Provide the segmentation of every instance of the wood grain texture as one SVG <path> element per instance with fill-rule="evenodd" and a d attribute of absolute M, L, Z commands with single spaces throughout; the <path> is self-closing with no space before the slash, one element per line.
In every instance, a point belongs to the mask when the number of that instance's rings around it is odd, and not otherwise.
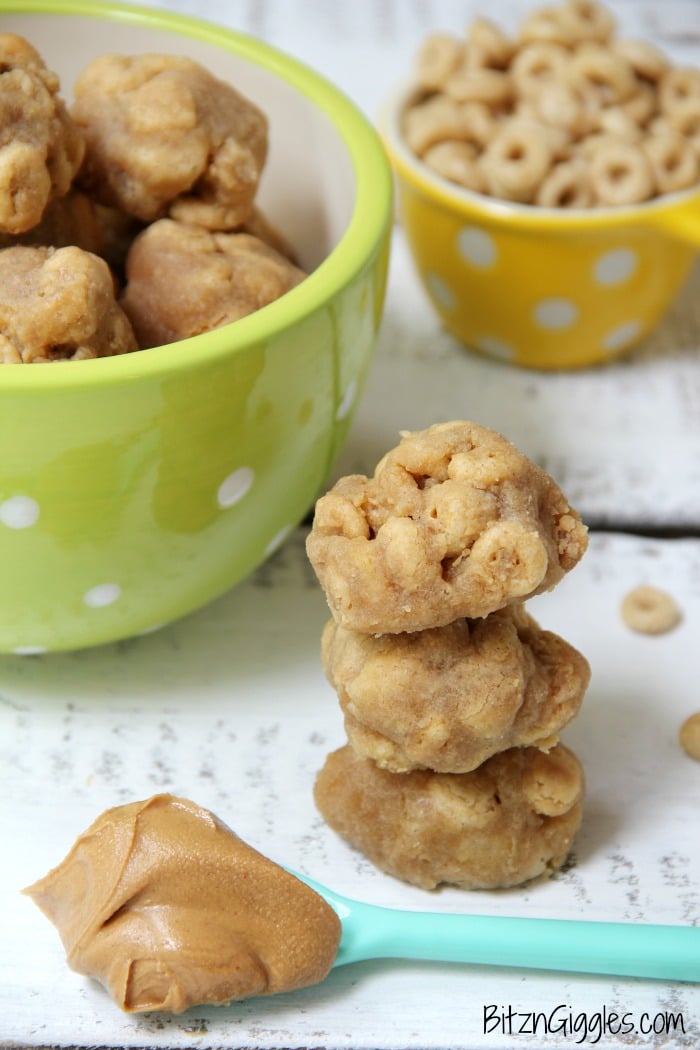
<path fill-rule="evenodd" d="M 662 542 L 603 533 L 594 535 L 588 555 L 556 590 L 531 602 L 533 615 L 586 653 L 594 673 L 581 713 L 563 735 L 585 765 L 588 787 L 584 824 L 566 868 L 554 878 L 504 893 L 424 892 L 381 874 L 328 830 L 314 809 L 311 786 L 327 752 L 344 742 L 340 710 L 319 666 L 319 636 L 328 611 L 305 557 L 303 530 L 298 530 L 264 569 L 222 599 L 180 623 L 138 640 L 78 654 L 0 660 L 0 829 L 11 859 L 0 867 L 0 1046 L 267 1048 L 313 1046 L 341 1050 L 381 1048 L 473 1050 L 567 1045 L 571 1042 L 483 1033 L 483 1007 L 495 1003 L 515 1010 L 549 1012 L 560 1004 L 591 1017 L 605 1005 L 635 1016 L 669 1010 L 683 1014 L 686 1041 L 602 1040 L 601 1047 L 696 1046 L 700 1033 L 700 987 L 649 981 L 481 970 L 477 967 L 385 961 L 334 970 L 323 984 L 296 994 L 188 1012 L 181 1017 L 122 1015 L 97 986 L 66 969 L 56 933 L 19 890 L 60 860 L 77 834 L 105 807 L 165 790 L 183 794 L 212 809 L 262 852 L 352 897 L 403 908 L 696 924 L 700 907 L 700 766 L 682 754 L 676 738 L 681 720 L 698 707 L 693 649 L 700 625 L 700 541 Z M 633 634 L 621 621 L 618 603 L 639 582 L 657 583 L 672 592 L 684 611 L 682 625 L 657 639 Z"/>

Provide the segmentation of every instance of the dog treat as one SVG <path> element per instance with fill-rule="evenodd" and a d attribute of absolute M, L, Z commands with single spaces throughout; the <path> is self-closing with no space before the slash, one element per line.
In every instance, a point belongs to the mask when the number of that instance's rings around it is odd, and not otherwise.
<path fill-rule="evenodd" d="M 95 213 L 100 232 L 102 243 L 99 253 L 108 263 L 121 287 L 125 282 L 125 263 L 128 252 L 135 238 L 144 228 L 144 224 L 138 220 L 114 207 L 95 203 Z"/>
<path fill-rule="evenodd" d="M 132 323 L 141 347 L 147 348 L 196 335 L 244 317 L 276 299 L 299 283 L 306 276 L 284 256 L 258 238 L 248 233 L 218 233 L 170 219 L 162 219 L 147 226 L 131 245 L 126 260 L 126 289 L 121 302 Z"/>
<path fill-rule="evenodd" d="M 420 49 L 415 62 L 416 90 L 402 116 L 402 131 L 409 148 L 440 176 L 474 191 L 525 204 L 559 208 L 630 205 L 695 185 L 700 181 L 700 69 L 673 67 L 665 55 L 649 42 L 616 37 L 613 14 L 594 0 L 568 0 L 529 12 L 513 39 L 486 18 L 475 18 L 462 36 L 441 32 L 431 34 Z M 479 101 L 481 135 L 475 136 L 464 109 Z M 552 150 L 551 130 L 566 134 L 556 150 Z M 455 159 L 466 144 L 472 152 L 460 164 Z M 571 166 L 558 171 L 561 161 Z"/>
<path fill-rule="evenodd" d="M 700 761 L 700 712 L 697 712 L 687 718 L 681 726 L 679 733 L 679 740 L 682 747 L 688 756 L 696 760 Z"/>
<path fill-rule="evenodd" d="M 454 421 L 404 435 L 399 445 L 380 461 L 371 479 L 358 474 L 343 478 L 317 502 L 313 526 L 307 541 L 307 553 L 326 595 L 333 617 L 345 628 L 368 633 L 412 632 L 445 625 L 462 617 L 479 618 L 513 602 L 552 588 L 581 558 L 587 546 L 587 531 L 576 511 L 571 508 L 553 479 L 499 434 L 475 423 Z"/>
<path fill-rule="evenodd" d="M 178 1013 L 196 1004 L 221 1004 L 251 996 L 291 991 L 323 980 L 335 959 L 342 929 L 334 911 L 314 890 L 243 842 L 212 813 L 185 799 L 163 794 L 105 811 L 79 838 L 62 863 L 25 891 L 56 926 L 72 969 L 101 981 L 121 1008 L 129 1012 L 163 1010 Z"/>
<path fill-rule="evenodd" d="M 439 628 L 408 634 L 374 636 L 348 631 L 330 620 L 322 636 L 322 661 L 329 681 L 338 694 L 348 739 L 356 751 L 393 772 L 402 773 L 417 767 L 455 773 L 468 772 L 499 751 L 518 746 L 535 746 L 548 751 L 557 741 L 560 730 L 577 714 L 590 677 L 588 663 L 574 648 L 553 633 L 541 630 L 519 602 L 482 620 L 460 620 Z"/>
<path fill-rule="evenodd" d="M 24 264 L 11 256 L 1 264 L 5 282 L 19 265 L 20 272 L 1 311 L 5 327 L 0 329 L 0 362 L 76 360 L 154 347 L 209 331 L 241 318 L 280 297 L 306 276 L 298 266 L 295 251 L 254 200 L 267 152 L 267 118 L 252 102 L 189 58 L 157 54 L 100 56 L 85 68 L 75 84 L 75 100 L 70 114 L 57 94 L 60 83 L 31 44 L 22 37 L 0 33 L 0 252 L 18 247 L 77 248 L 100 256 L 111 267 L 114 289 L 124 289 L 122 305 L 106 307 L 104 272 L 78 255 L 55 257 L 48 269 L 67 281 L 65 292 L 51 289 L 51 309 L 31 299 L 36 280 L 23 287 Z M 88 297 L 84 319 L 79 314 L 80 280 Z M 49 315 L 62 302 L 58 316 Z M 47 270 L 41 281 L 51 284 Z"/>
<path fill-rule="evenodd" d="M 41 363 L 113 356 L 137 349 L 136 340 L 127 317 L 115 299 L 113 278 L 104 260 L 75 246 L 57 248 L 18 246 L 0 250 L 0 363 Z"/>
<path fill-rule="evenodd" d="M 134 56 L 104 55 L 91 62 L 76 80 L 72 116 L 85 135 L 86 155 L 80 182 L 99 200 L 147 222 L 167 215 L 213 229 L 229 229 L 244 223 L 251 212 L 267 150 L 267 120 L 260 110 L 230 85 L 217 79 L 195 61 L 179 56 L 148 54 Z"/>
<path fill-rule="evenodd" d="M 72 121 L 58 92 L 60 85 L 56 74 L 47 69 L 41 57 L 25 39 L 14 34 L 0 33 L 0 234 L 22 234 L 38 224 L 49 202 L 67 193 L 83 158 L 84 144 L 82 135 Z"/>
<path fill-rule="evenodd" d="M 622 601 L 621 608 L 622 618 L 626 625 L 635 631 L 646 634 L 662 634 L 677 626 L 681 619 L 681 612 L 673 597 L 660 588 L 649 585 L 640 585 L 629 592 Z"/>
<path fill-rule="evenodd" d="M 572 752 L 560 744 L 547 753 L 531 748 L 517 748 L 497 754 L 470 773 L 456 774 L 415 771 L 399 775 L 383 770 L 347 745 L 329 755 L 315 783 L 315 802 L 328 824 L 383 871 L 428 890 L 445 883 L 472 889 L 492 889 L 513 886 L 554 870 L 564 862 L 581 820 L 584 784 L 582 769 Z"/>
<path fill-rule="evenodd" d="M 51 247 L 55 248 L 73 246 L 103 256 L 105 245 L 105 237 L 96 206 L 87 195 L 77 190 L 70 190 L 66 195 L 52 200 L 48 203 L 38 224 L 22 234 L 0 234 L 0 249 L 22 245 Z"/>
<path fill-rule="evenodd" d="M 582 817 L 584 782 L 578 759 L 559 742 L 559 732 L 577 714 L 591 675 L 586 659 L 557 635 L 541 629 L 525 608 L 523 599 L 553 586 L 579 561 L 587 546 L 587 530 L 551 478 L 498 433 L 474 423 L 455 421 L 403 434 L 400 444 L 381 459 L 371 479 L 358 475 L 343 478 L 318 502 L 306 549 L 333 613 L 322 634 L 321 661 L 343 711 L 348 744 L 329 756 L 315 783 L 315 803 L 326 822 L 381 870 L 427 889 L 448 882 L 468 889 L 511 887 L 554 869 L 564 862 Z M 484 42 L 495 54 L 499 40 L 484 29 Z"/>

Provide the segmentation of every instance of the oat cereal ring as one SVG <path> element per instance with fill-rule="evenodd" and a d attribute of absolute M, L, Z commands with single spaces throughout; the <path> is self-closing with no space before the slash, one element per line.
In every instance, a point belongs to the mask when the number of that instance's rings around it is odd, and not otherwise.
<path fill-rule="evenodd" d="M 597 119 L 597 129 L 604 134 L 608 134 L 626 142 L 638 142 L 642 136 L 642 131 L 638 124 L 630 117 L 627 111 L 620 106 L 609 106 L 603 108 L 599 113 Z"/>
<path fill-rule="evenodd" d="M 672 596 L 662 589 L 649 585 L 640 585 L 628 593 L 623 600 L 621 606 L 622 619 L 628 627 L 637 632 L 652 635 L 664 633 L 676 627 L 681 619 L 681 611 Z"/>
<path fill-rule="evenodd" d="M 700 97 L 683 99 L 669 109 L 667 116 L 670 126 L 675 132 L 691 142 L 696 149 L 700 149 Z"/>
<path fill-rule="evenodd" d="M 696 183 L 700 177 L 700 158 L 690 142 L 681 135 L 673 132 L 665 135 L 650 135 L 643 142 L 643 148 L 651 163 L 657 192 L 661 194 L 684 189 Z"/>
<path fill-rule="evenodd" d="M 681 726 L 679 732 L 679 741 L 683 749 L 689 757 L 700 761 L 700 712 L 697 712 L 686 719 Z"/>
<path fill-rule="evenodd" d="M 507 67 L 514 53 L 514 44 L 502 30 L 492 20 L 482 17 L 474 18 L 468 28 L 466 38 L 468 48 L 481 56 L 481 64 L 490 68 L 503 69 Z"/>
<path fill-rule="evenodd" d="M 510 118 L 498 130 L 486 148 L 481 159 L 481 168 L 490 193 L 503 199 L 524 203 L 532 202 L 537 189 L 552 164 L 554 149 L 550 136 L 537 124 L 520 118 Z"/>
<path fill-rule="evenodd" d="M 524 109 L 516 114 L 510 119 L 531 128 L 533 134 L 544 138 L 551 152 L 552 161 L 557 162 L 571 158 L 574 143 L 570 131 L 563 127 L 548 123 L 540 116 L 537 110 L 533 109 L 528 111 Z M 501 128 L 504 122 L 500 124 Z"/>
<path fill-rule="evenodd" d="M 438 94 L 408 107 L 403 114 L 403 135 L 408 145 L 414 153 L 420 157 L 432 146 L 442 141 L 468 138 L 469 115 L 464 107 L 446 95 Z"/>
<path fill-rule="evenodd" d="M 542 129 L 542 133 L 547 140 L 551 150 L 553 163 L 571 159 L 573 145 L 572 136 L 566 128 L 554 126 L 538 120 L 533 122 Z"/>
<path fill-rule="evenodd" d="M 569 24 L 563 14 L 561 6 L 552 6 L 540 8 L 530 12 L 523 21 L 520 28 L 519 37 L 520 43 L 526 45 L 533 43 L 553 43 L 568 47 L 574 43 L 573 26 Z"/>
<path fill-rule="evenodd" d="M 670 114 L 679 103 L 700 97 L 700 70 L 692 67 L 674 67 L 667 70 L 660 79 L 658 83 L 658 98 L 661 111 L 665 114 Z"/>
<path fill-rule="evenodd" d="M 516 748 L 498 753 L 470 773 L 454 774 L 417 770 L 398 775 L 381 769 L 370 760 L 357 755 L 348 745 L 329 755 L 314 784 L 314 799 L 328 825 L 384 872 L 428 890 L 447 883 L 470 889 L 493 889 L 517 885 L 557 869 L 565 860 L 581 821 L 585 788 L 583 771 L 574 753 L 560 744 L 547 753 L 531 748 Z"/>
<path fill-rule="evenodd" d="M 466 102 L 461 104 L 461 110 L 463 121 L 463 136 L 465 140 L 481 148 L 485 147 L 493 138 L 499 121 L 490 108 L 486 104 L 479 102 Z"/>
<path fill-rule="evenodd" d="M 645 82 L 639 82 L 634 94 L 617 105 L 638 125 L 642 127 L 647 126 L 657 113 L 658 102 L 655 88 Z"/>
<path fill-rule="evenodd" d="M 593 43 L 585 43 L 578 48 L 571 58 L 571 71 L 573 75 L 581 77 L 596 89 L 605 104 L 619 103 L 631 97 L 637 89 L 637 81 L 631 66 L 620 56 L 612 52 L 605 46 Z"/>
<path fill-rule="evenodd" d="M 629 205 L 650 199 L 654 192 L 654 178 L 650 161 L 640 146 L 634 144 L 612 139 L 598 145 L 590 154 L 590 176 L 592 188 L 597 202 L 604 205 Z"/>
<path fill-rule="evenodd" d="M 478 102 L 486 104 L 492 107 L 499 107 L 509 102 L 513 96 L 513 84 L 509 73 L 500 70 L 488 68 L 470 68 L 462 66 L 449 77 L 445 84 L 445 93 L 457 102 Z"/>
<path fill-rule="evenodd" d="M 591 128 L 592 120 L 588 107 L 580 92 L 576 91 L 572 84 L 555 79 L 542 85 L 538 92 L 531 96 L 534 112 L 539 120 L 552 127 L 565 133 L 567 142 L 574 138 L 579 138 Z"/>
<path fill-rule="evenodd" d="M 637 76 L 652 82 L 658 81 L 669 68 L 669 62 L 664 53 L 647 41 L 632 39 L 615 39 L 610 42 L 611 50 L 626 60 Z"/>
<path fill-rule="evenodd" d="M 591 41 L 601 43 L 607 43 L 613 35 L 615 28 L 615 21 L 609 10 L 601 4 L 588 0 L 566 0 L 561 7 L 561 16 L 563 24 L 566 28 L 567 38 L 575 42 Z"/>
<path fill-rule="evenodd" d="M 536 96 L 533 95 L 528 97 L 518 97 L 515 101 L 512 108 L 512 116 L 533 121 L 540 121 L 541 119 L 536 103 Z"/>
<path fill-rule="evenodd" d="M 463 141 L 446 140 L 429 148 L 423 156 L 424 163 L 439 175 L 451 181 L 475 192 L 484 192 L 486 185 L 484 177 L 479 166 L 476 162 L 476 148 L 470 143 Z"/>
<path fill-rule="evenodd" d="M 650 120 L 646 129 L 646 130 L 649 135 L 665 135 L 673 132 L 674 130 L 667 116 L 663 115 L 659 115 Z"/>
<path fill-rule="evenodd" d="M 608 132 L 599 131 L 591 134 L 583 138 L 575 144 L 573 154 L 573 159 L 581 159 L 588 164 L 592 156 L 600 149 L 610 146 L 614 147 L 621 141 L 618 137 Z"/>
<path fill-rule="evenodd" d="M 587 166 L 581 159 L 557 163 L 544 178 L 537 192 L 534 203 L 539 206 L 553 208 L 587 208 L 595 204 Z"/>
<path fill-rule="evenodd" d="M 513 83 L 520 96 L 528 96 L 534 93 L 539 93 L 543 86 L 549 86 L 553 79 L 563 77 L 571 56 L 564 47 L 555 42 L 544 41 L 529 44 L 518 51 L 512 61 L 510 71 Z"/>
<path fill-rule="evenodd" d="M 451 35 L 443 33 L 436 33 L 429 36 L 425 41 L 419 51 L 416 60 L 416 79 L 419 86 L 428 90 L 441 90 L 452 74 L 460 65 L 464 56 L 464 46 L 462 41 Z"/>

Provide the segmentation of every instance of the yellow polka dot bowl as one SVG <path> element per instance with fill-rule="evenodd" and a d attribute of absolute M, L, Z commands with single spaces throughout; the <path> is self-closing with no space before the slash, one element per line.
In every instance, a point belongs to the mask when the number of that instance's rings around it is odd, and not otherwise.
<path fill-rule="evenodd" d="M 445 328 L 470 349 L 519 366 L 550 370 L 573 369 L 602 363 L 638 345 L 660 322 L 682 289 L 700 246 L 700 188 L 668 195 L 637 206 L 587 209 L 553 209 L 514 204 L 468 191 L 435 174 L 411 152 L 401 135 L 401 116 L 412 95 L 402 90 L 388 106 L 381 127 L 396 176 L 399 216 L 421 281 Z"/>
<path fill-rule="evenodd" d="M 235 585 L 271 554 L 311 507 L 343 442 L 368 370 L 383 306 L 392 216 L 392 174 L 376 130 L 339 91 L 308 68 L 258 41 L 198 20 L 145 8 L 83 0 L 0 0 L 1 30 L 26 36 L 61 79 L 61 95 L 70 103 L 72 82 L 87 62 L 104 52 L 186 54 L 231 82 L 268 114 L 271 145 L 258 199 L 262 209 L 295 248 L 308 277 L 283 297 L 233 324 L 170 345 L 118 357 L 43 365 L 0 365 L 0 653 L 31 654 L 93 646 L 144 633 L 195 610 Z"/>

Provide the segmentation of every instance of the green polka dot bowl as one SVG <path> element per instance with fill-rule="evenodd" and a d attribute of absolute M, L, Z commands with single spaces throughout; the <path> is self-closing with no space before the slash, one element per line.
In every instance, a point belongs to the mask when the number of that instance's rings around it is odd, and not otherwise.
<path fill-rule="evenodd" d="M 280 299 L 235 323 L 177 343 L 119 357 L 44 365 L 0 366 L 0 558 L 3 568 L 0 596 L 0 652 L 25 654 L 96 646 L 150 631 L 207 603 L 238 583 L 273 553 L 312 506 L 344 441 L 369 366 L 383 306 L 392 216 L 391 175 L 383 147 L 371 125 L 336 88 L 302 64 L 252 38 L 193 19 L 144 8 L 72 0 L 14 3 L 1 0 L 2 30 L 26 37 L 60 78 L 62 96 L 70 102 L 72 82 L 88 61 L 101 54 L 155 52 L 187 55 L 230 82 L 267 113 L 271 146 L 257 202 L 293 246 L 308 277 Z"/>
<path fill-rule="evenodd" d="M 412 153 L 402 136 L 402 115 L 414 96 L 411 89 L 400 91 L 387 107 L 382 130 L 398 183 L 398 214 L 422 284 L 444 327 L 471 350 L 519 366 L 553 371 L 601 364 L 635 347 L 659 324 L 681 291 L 700 247 L 700 186 L 634 206 L 581 209 L 557 209 L 515 204 L 469 191 L 437 175 Z"/>

